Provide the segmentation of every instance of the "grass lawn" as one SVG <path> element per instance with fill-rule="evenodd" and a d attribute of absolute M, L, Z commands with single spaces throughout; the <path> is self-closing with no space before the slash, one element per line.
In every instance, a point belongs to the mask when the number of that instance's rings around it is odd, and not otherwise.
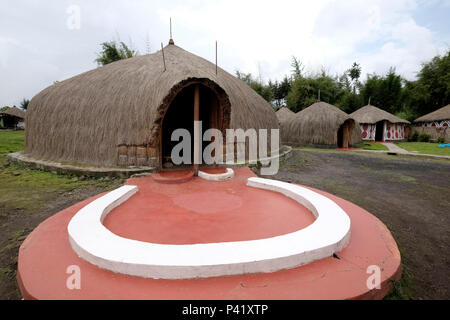
<path fill-rule="evenodd" d="M 10 162 L 7 157 L 8 153 L 20 151 L 24 148 L 24 131 L 16 131 L 0 130 L 0 271 L 0 299 L 21 299 L 16 283 L 17 257 L 18 248 L 29 233 L 44 219 L 73 204 L 84 199 L 108 190 L 116 188 L 122 184 L 122 179 L 100 179 L 76 177 L 71 175 L 60 175 L 29 168 L 24 165 Z"/>
<path fill-rule="evenodd" d="M 25 166 L 9 162 L 7 158 L 8 153 L 19 151 L 24 148 L 24 131 L 0 131 L 0 211 L 7 212 L 10 210 L 19 210 L 34 211 L 43 208 L 48 202 L 53 200 L 63 193 L 82 187 L 107 187 L 109 183 L 93 179 L 81 180 L 70 175 L 59 175 L 37 170 L 32 170 Z"/>
<path fill-rule="evenodd" d="M 388 151 L 388 148 L 384 145 L 380 143 L 370 142 L 364 142 L 362 146 L 360 148 L 367 150 L 379 150 Z"/>
<path fill-rule="evenodd" d="M 450 147 L 446 147 L 440 148 L 438 147 L 438 143 L 420 142 L 400 142 L 396 144 L 402 148 L 408 151 L 412 152 L 416 152 L 422 154 L 430 154 L 437 155 L 450 156 Z"/>

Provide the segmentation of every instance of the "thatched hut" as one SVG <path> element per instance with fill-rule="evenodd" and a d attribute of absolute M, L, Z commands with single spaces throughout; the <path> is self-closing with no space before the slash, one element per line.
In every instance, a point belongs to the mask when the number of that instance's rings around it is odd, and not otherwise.
<path fill-rule="evenodd" d="M 281 107 L 276 113 L 276 115 L 278 119 L 279 124 L 282 124 L 280 123 L 288 121 L 296 114 L 288 108 L 286 107 Z"/>
<path fill-rule="evenodd" d="M 362 139 L 369 141 L 394 141 L 403 140 L 406 138 L 405 133 L 405 126 L 411 123 L 410 122 L 369 104 L 370 105 L 365 106 L 350 114 L 350 116 L 360 123 Z"/>
<path fill-rule="evenodd" d="M 14 106 L 15 107 L 9 108 L 5 109 L 7 110 L 0 111 L 0 128 L 7 129 L 23 129 L 25 125 L 24 121 L 25 121 L 26 112 L 25 111 Z"/>
<path fill-rule="evenodd" d="M 317 146 L 340 147 L 347 147 L 361 143 L 361 136 L 359 130 L 355 130 L 358 124 L 347 114 L 338 108 L 325 102 L 318 102 L 297 113 L 288 121 L 282 124 L 280 130 L 283 143 L 294 145 Z"/>
<path fill-rule="evenodd" d="M 199 93 L 200 114 L 198 119 L 202 121 L 203 132 L 209 128 L 217 128 L 225 135 L 225 130 L 231 128 L 278 129 L 278 122 L 275 113 L 270 105 L 245 83 L 207 60 L 190 53 L 175 45 L 171 42 L 164 49 L 152 54 L 140 56 L 115 62 L 55 84 L 45 89 L 33 98 L 28 106 L 25 156 L 29 157 L 102 166 L 147 166 L 162 168 L 163 159 L 170 159 L 171 147 L 179 142 L 171 142 L 171 134 L 175 128 L 183 128 L 193 132 L 194 109 L 194 97 Z"/>
<path fill-rule="evenodd" d="M 442 136 L 448 143 L 450 140 L 450 104 L 446 106 L 428 114 L 418 118 L 414 122 L 411 132 L 418 130 L 419 134 L 423 133 L 430 134 L 432 140 L 436 140 Z"/>

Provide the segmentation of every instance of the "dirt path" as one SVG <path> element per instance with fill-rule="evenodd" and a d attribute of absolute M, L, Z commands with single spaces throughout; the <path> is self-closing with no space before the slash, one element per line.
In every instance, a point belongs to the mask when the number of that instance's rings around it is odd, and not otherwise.
<path fill-rule="evenodd" d="M 410 289 L 412 297 L 419 299 L 450 299 L 450 258 L 448 252 L 450 244 L 450 161 L 423 160 L 393 156 L 330 151 L 294 150 L 281 164 L 280 172 L 273 178 L 318 188 L 346 199 L 364 208 L 382 220 L 392 232 L 400 248 L 404 265 L 404 275 L 411 281 Z"/>

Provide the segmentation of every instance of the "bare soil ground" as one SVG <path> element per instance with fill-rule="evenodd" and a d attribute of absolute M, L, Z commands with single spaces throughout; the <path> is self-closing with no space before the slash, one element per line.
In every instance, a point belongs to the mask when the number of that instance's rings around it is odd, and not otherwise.
<path fill-rule="evenodd" d="M 387 225 L 397 242 L 402 255 L 403 269 L 403 278 L 390 298 L 397 299 L 450 299 L 450 254 L 450 161 L 422 160 L 397 156 L 362 154 L 332 150 L 295 149 L 282 161 L 279 173 L 273 178 L 309 186 L 323 190 L 355 203 L 375 215 Z"/>

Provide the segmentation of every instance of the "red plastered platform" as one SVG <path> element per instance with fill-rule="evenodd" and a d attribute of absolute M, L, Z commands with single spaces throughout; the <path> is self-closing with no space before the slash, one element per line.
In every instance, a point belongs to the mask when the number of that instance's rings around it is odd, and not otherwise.
<path fill-rule="evenodd" d="M 352 221 L 350 244 L 338 254 L 339 259 L 331 257 L 292 269 L 271 273 L 187 280 L 165 280 L 147 279 L 113 273 L 99 268 L 79 258 L 72 249 L 68 241 L 67 226 L 73 215 L 84 206 L 101 195 L 88 199 L 58 213 L 43 222 L 29 235 L 20 248 L 17 277 L 21 293 L 25 299 L 357 299 L 380 299 L 390 290 L 391 280 L 399 279 L 401 260 L 397 246 L 389 231 L 381 221 L 356 205 L 321 191 L 312 189 L 332 199 L 346 211 Z M 304 228 L 314 221 L 311 213 L 294 201 L 274 192 L 246 187 L 246 179 L 255 175 L 247 168 L 235 169 L 235 179 L 221 182 L 207 181 L 196 177 L 184 183 L 174 184 L 158 183 L 150 177 L 128 179 L 127 184 L 139 186 L 139 192 L 108 215 L 104 222 L 107 228 L 120 236 L 145 241 L 168 244 L 204 243 L 260 239 L 288 233 Z M 366 288 L 367 268 L 371 265 L 377 265 L 381 268 L 382 286 L 380 290 Z M 67 266 L 78 265 L 81 271 L 81 290 L 69 290 L 66 286 L 67 279 L 70 275 L 66 273 Z"/>

